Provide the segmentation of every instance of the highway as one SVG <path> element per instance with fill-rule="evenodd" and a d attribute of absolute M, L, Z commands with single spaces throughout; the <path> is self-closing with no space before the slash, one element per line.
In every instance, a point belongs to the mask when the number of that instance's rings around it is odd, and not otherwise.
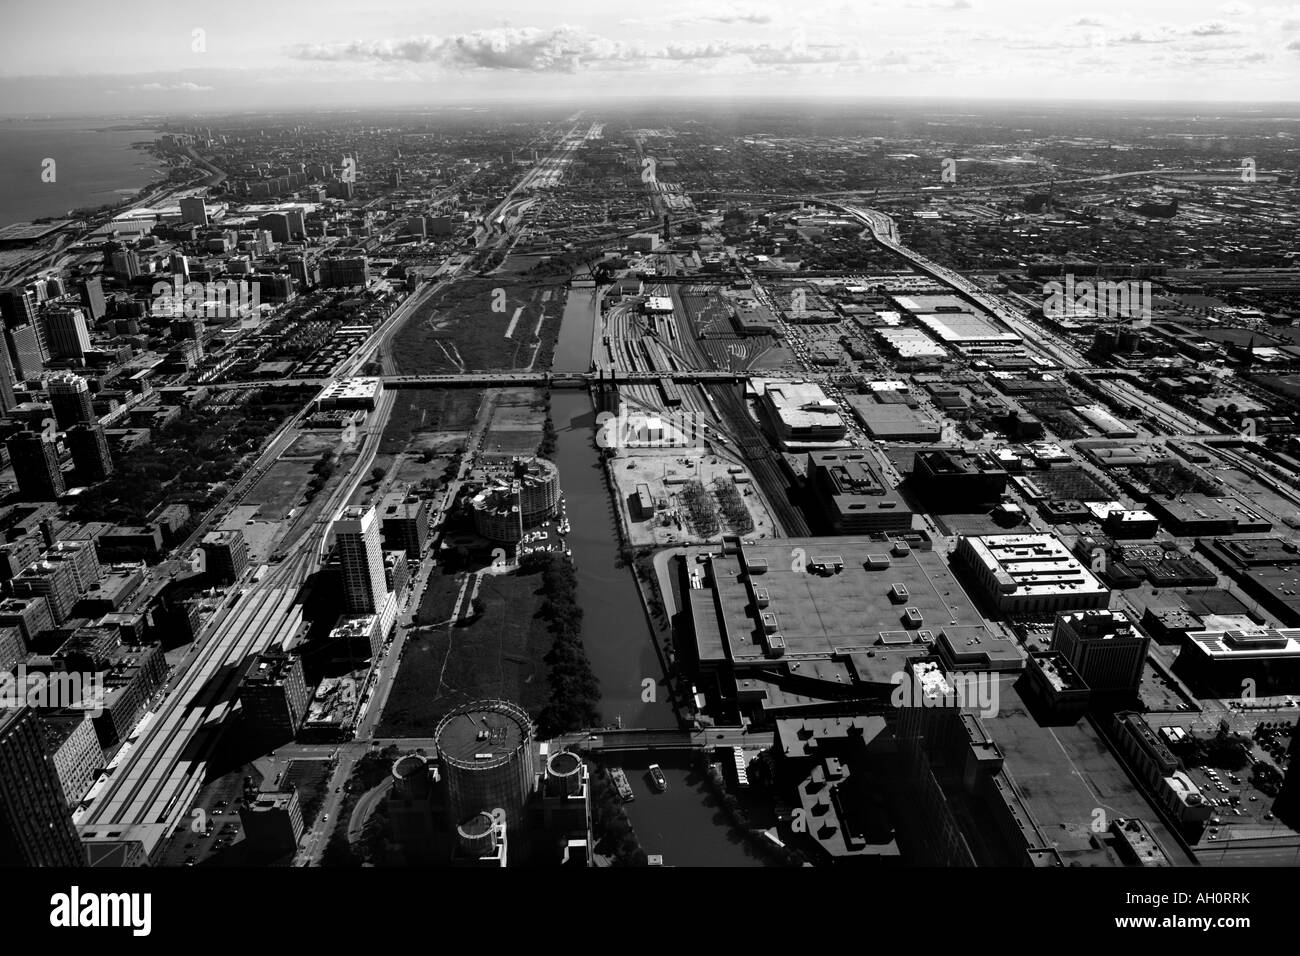
<path fill-rule="evenodd" d="M 1020 336 L 1025 347 L 1065 369 L 1081 372 L 1090 369 L 1092 363 L 1056 333 L 1030 320 L 1027 315 L 1008 306 L 1000 298 L 985 291 L 962 275 L 916 253 L 898 240 L 896 226 L 891 217 L 878 211 L 822 200 L 822 204 L 841 210 L 867 226 L 875 240 L 909 262 L 916 270 L 943 283 L 996 317 Z M 1108 380 L 1090 379 L 1094 386 L 1126 405 L 1137 404 L 1174 434 L 1182 436 L 1216 434 L 1215 430 L 1153 396 L 1126 383 Z"/>

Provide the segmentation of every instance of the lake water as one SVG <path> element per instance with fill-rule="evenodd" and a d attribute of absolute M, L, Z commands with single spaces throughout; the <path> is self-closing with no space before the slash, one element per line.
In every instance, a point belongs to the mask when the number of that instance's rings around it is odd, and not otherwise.
<path fill-rule="evenodd" d="M 97 206 L 120 201 L 161 177 L 161 165 L 145 151 L 131 148 L 132 143 L 154 140 L 157 131 L 149 129 L 105 130 L 123 120 L 20 120 L 0 121 L 0 226 L 41 217 L 61 217 L 74 208 Z M 54 159 L 54 182 L 41 181 L 45 159 Z"/>

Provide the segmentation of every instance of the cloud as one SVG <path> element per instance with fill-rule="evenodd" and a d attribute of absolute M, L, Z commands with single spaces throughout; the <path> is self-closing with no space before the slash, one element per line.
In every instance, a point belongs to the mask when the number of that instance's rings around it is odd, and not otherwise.
<path fill-rule="evenodd" d="M 865 61 L 867 51 L 855 46 L 807 42 L 797 35 L 786 45 L 752 41 L 724 40 L 659 44 L 616 42 L 567 25 L 548 30 L 532 28 L 500 28 L 444 37 L 418 36 L 401 39 L 296 47 L 291 51 L 296 58 L 313 61 L 400 65 L 427 64 L 444 68 L 573 73 L 588 67 L 618 68 L 633 63 L 651 64 L 662 61 L 687 62 L 712 62 L 734 59 L 758 66 L 810 65 Z"/>
<path fill-rule="evenodd" d="M 345 44 L 298 46 L 291 52 L 298 59 L 339 62 L 427 63 L 448 67 L 537 72 L 575 72 L 582 58 L 612 56 L 618 45 L 584 33 L 572 26 L 562 25 L 550 29 L 526 28 L 497 28 L 441 38 L 429 35 L 382 41 L 355 41 Z"/>
<path fill-rule="evenodd" d="M 1237 28 L 1222 21 L 1204 21 L 1188 28 L 1187 32 L 1194 36 L 1221 36 L 1234 34 L 1240 32 Z"/>
<path fill-rule="evenodd" d="M 936 11 L 961 12 L 977 9 L 974 0 L 911 0 L 906 4 L 909 8 Z"/>
<path fill-rule="evenodd" d="M 1135 30 L 1117 37 L 1112 42 L 1125 45 L 1154 44 L 1169 43 L 1172 38 L 1167 35 L 1154 33 L 1148 30 Z"/>
<path fill-rule="evenodd" d="M 168 83 L 152 82 L 133 86 L 129 89 L 143 91 L 177 91 L 190 92 L 211 91 L 213 87 L 186 81 L 182 82 Z"/>
<path fill-rule="evenodd" d="M 1218 8 L 1218 12 L 1228 16 L 1246 16 L 1254 13 L 1254 7 L 1247 3 L 1239 2 L 1232 0 L 1232 2 L 1225 3 Z"/>
<path fill-rule="evenodd" d="M 713 9 L 707 8 L 700 11 L 677 15 L 671 18 L 675 24 L 686 24 L 692 22 L 763 25 L 770 24 L 774 18 L 769 11 L 752 6 L 732 4 Z"/>

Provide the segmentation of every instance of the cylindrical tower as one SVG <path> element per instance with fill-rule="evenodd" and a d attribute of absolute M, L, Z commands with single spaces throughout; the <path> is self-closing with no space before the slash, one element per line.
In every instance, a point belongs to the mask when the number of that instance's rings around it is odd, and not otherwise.
<path fill-rule="evenodd" d="M 465 820 L 481 811 L 491 814 L 498 808 L 504 812 L 507 827 L 517 832 L 523 827 L 525 806 L 534 785 L 533 729 L 528 714 L 515 704 L 502 700 L 481 700 L 463 706 L 444 717 L 435 730 L 436 746 L 445 777 L 449 820 Z"/>
<path fill-rule="evenodd" d="M 431 791 L 431 777 L 426 759 L 418 754 L 408 754 L 395 762 L 392 771 L 395 792 L 402 798 L 416 800 L 428 799 Z"/>
<path fill-rule="evenodd" d="M 546 792 L 548 796 L 576 796 L 581 789 L 582 777 L 582 760 L 577 754 L 567 751 L 561 751 L 550 756 L 547 761 L 546 774 Z"/>
<path fill-rule="evenodd" d="M 487 812 L 479 812 L 461 823 L 457 828 L 457 837 L 461 850 L 468 856 L 479 858 L 491 855 L 496 845 L 493 816 Z"/>

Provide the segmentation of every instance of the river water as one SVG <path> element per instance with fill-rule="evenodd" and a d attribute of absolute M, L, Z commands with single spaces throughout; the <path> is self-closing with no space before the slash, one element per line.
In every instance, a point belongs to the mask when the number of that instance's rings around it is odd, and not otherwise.
<path fill-rule="evenodd" d="M 662 682 L 663 668 L 630 569 L 617 567 L 619 544 L 617 519 L 595 441 L 595 412 L 590 395 L 584 390 L 552 389 L 551 414 L 557 433 L 556 459 L 572 529 L 566 540 L 572 549 L 578 583 L 578 598 L 584 610 L 583 642 L 602 691 L 601 711 L 607 723 L 633 728 L 677 728 L 676 718 Z M 699 771 L 691 767 L 686 754 L 645 752 L 620 756 L 638 799 L 625 807 L 641 844 L 648 854 L 661 854 L 668 866 L 763 866 L 763 861 L 731 830 Z M 553 366 L 555 372 L 589 371 L 597 300 L 591 290 L 572 288 L 565 308 Z M 645 770 L 651 762 L 661 763 L 668 782 L 667 792 L 657 793 L 649 785 Z"/>

